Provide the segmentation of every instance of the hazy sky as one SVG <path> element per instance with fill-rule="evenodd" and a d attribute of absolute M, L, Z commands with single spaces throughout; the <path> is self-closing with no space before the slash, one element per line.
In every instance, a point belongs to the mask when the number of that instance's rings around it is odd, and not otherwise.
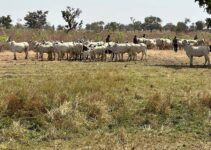
<path fill-rule="evenodd" d="M 137 20 L 143 21 L 145 17 L 151 15 L 159 17 L 163 20 L 163 24 L 170 22 L 175 23 L 179 21 L 184 21 L 184 18 L 190 18 L 192 22 L 203 20 L 208 17 L 207 13 L 205 12 L 203 8 L 199 8 L 198 4 L 193 1 L 195 0 L 0 0 L 0 16 L 5 15 L 11 15 L 14 22 L 16 23 L 19 18 L 22 20 L 28 11 L 43 10 L 49 10 L 48 18 L 48 22 L 55 25 L 64 24 L 61 14 L 61 10 L 65 10 L 66 6 L 70 6 L 76 8 L 80 8 L 83 12 L 80 18 L 84 20 L 84 24 L 92 22 L 101 20 L 107 23 L 108 22 L 114 21 L 122 23 L 130 23 L 130 17 L 133 17 Z"/>

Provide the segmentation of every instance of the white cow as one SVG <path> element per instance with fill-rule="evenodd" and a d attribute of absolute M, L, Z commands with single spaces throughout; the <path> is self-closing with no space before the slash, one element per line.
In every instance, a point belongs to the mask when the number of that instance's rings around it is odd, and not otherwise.
<path fill-rule="evenodd" d="M 147 45 L 143 43 L 138 44 L 130 43 L 129 46 L 128 56 L 128 60 L 137 60 L 137 54 L 142 53 L 142 55 L 141 60 L 145 59 L 146 61 L 147 57 Z"/>
<path fill-rule="evenodd" d="M 113 54 L 112 55 L 112 60 L 115 61 L 123 61 L 123 57 L 125 53 L 128 53 L 130 48 L 130 44 L 128 43 L 116 43 L 110 47 L 110 51 L 111 50 Z"/>
<path fill-rule="evenodd" d="M 194 65 L 193 64 L 193 57 L 205 57 L 205 62 L 204 66 L 205 65 L 208 63 L 209 66 L 210 64 L 209 52 L 211 51 L 210 48 L 210 46 L 193 46 L 189 45 L 187 41 L 182 42 L 184 43 L 184 48 L 188 57 L 189 57 L 190 61 L 190 66 Z"/>
<path fill-rule="evenodd" d="M 17 60 L 16 53 L 20 53 L 24 52 L 25 54 L 25 59 L 28 59 L 29 43 L 27 42 L 22 42 L 18 43 L 14 41 L 11 41 L 11 38 L 9 37 L 6 42 L 7 42 L 9 46 L 14 54 L 14 60 Z"/>
<path fill-rule="evenodd" d="M 158 48 L 158 49 L 162 50 L 167 49 L 173 49 L 172 42 L 172 40 L 163 38 L 159 38 L 157 39 L 156 40 L 156 44 Z"/>
<path fill-rule="evenodd" d="M 53 45 L 56 53 L 58 54 L 58 60 L 62 60 L 63 57 L 66 53 L 67 55 L 67 59 L 69 59 L 69 55 L 70 51 L 74 46 L 74 43 L 72 42 L 62 42 L 64 43 L 60 42 L 55 42 Z"/>
<path fill-rule="evenodd" d="M 37 60 L 39 57 L 39 53 L 40 55 L 41 60 L 43 60 L 43 54 L 46 53 L 48 54 L 48 60 L 52 60 L 53 59 L 55 60 L 55 53 L 53 45 L 51 42 L 36 42 L 35 40 L 34 44 L 34 48 L 37 56 Z M 53 58 L 52 57 L 53 54 Z"/>

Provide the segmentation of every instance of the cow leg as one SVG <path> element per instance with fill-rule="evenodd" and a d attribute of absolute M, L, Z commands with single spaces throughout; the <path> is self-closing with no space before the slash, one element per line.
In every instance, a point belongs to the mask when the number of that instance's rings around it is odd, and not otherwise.
<path fill-rule="evenodd" d="M 209 56 L 205 56 L 205 66 L 208 62 L 208 65 L 210 65 L 210 60 Z"/>
<path fill-rule="evenodd" d="M 50 59 L 50 52 L 46 53 L 48 54 L 48 62 Z"/>
<path fill-rule="evenodd" d="M 193 64 L 193 56 L 190 56 L 190 65 L 192 68 Z"/>
<path fill-rule="evenodd" d="M 118 57 L 118 61 L 122 60 L 121 59 L 121 55 L 120 57 L 121 54 L 119 52 Z"/>
<path fill-rule="evenodd" d="M 54 53 L 50 52 L 50 59 L 52 62 L 53 58 L 53 54 Z"/>
<path fill-rule="evenodd" d="M 208 61 L 206 56 L 204 56 L 205 60 L 204 67 L 207 63 L 207 61 Z"/>
<path fill-rule="evenodd" d="M 25 51 L 25 59 L 28 59 L 28 51 Z"/>
<path fill-rule="evenodd" d="M 129 61 L 131 56 L 131 53 L 128 53 L 128 57 L 127 61 Z"/>
<path fill-rule="evenodd" d="M 119 61 L 123 61 L 122 57 L 122 53 L 120 53 L 119 56 Z"/>
<path fill-rule="evenodd" d="M 56 60 L 56 54 L 57 53 L 53 52 L 53 58 L 54 56 L 53 60 Z"/>
<path fill-rule="evenodd" d="M 141 62 L 142 60 L 143 62 L 144 56 L 144 52 L 142 52 Z"/>
<path fill-rule="evenodd" d="M 135 53 L 134 57 L 134 61 L 137 61 L 137 54 Z"/>
<path fill-rule="evenodd" d="M 79 55 L 79 60 L 82 61 L 82 54 Z"/>
<path fill-rule="evenodd" d="M 36 52 L 36 56 L 35 56 L 37 60 L 39 59 L 39 55 L 37 50 Z"/>
<path fill-rule="evenodd" d="M 43 61 L 43 52 L 40 53 L 41 57 L 41 61 Z"/>
<path fill-rule="evenodd" d="M 146 52 L 143 52 L 145 58 L 144 59 L 146 62 L 147 60 L 147 56 Z"/>
<path fill-rule="evenodd" d="M 17 60 L 16 53 L 15 51 L 14 54 L 14 60 Z"/>
<path fill-rule="evenodd" d="M 66 60 L 69 60 L 69 55 L 67 51 L 67 56 Z"/>
<path fill-rule="evenodd" d="M 61 56 L 62 58 L 61 53 L 61 52 L 58 52 L 58 61 L 61 61 Z"/>
<path fill-rule="evenodd" d="M 49 56 L 48 60 L 52 61 L 53 60 L 53 56 L 52 52 L 50 52 L 48 54 Z"/>
<path fill-rule="evenodd" d="M 112 52 L 110 58 L 112 62 L 114 59 L 114 52 L 113 54 Z"/>

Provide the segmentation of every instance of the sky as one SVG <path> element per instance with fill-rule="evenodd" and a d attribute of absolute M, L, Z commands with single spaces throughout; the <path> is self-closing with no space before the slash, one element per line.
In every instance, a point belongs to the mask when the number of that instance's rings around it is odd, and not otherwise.
<path fill-rule="evenodd" d="M 65 10 L 68 5 L 75 8 L 81 8 L 82 12 L 80 19 L 84 21 L 84 25 L 85 24 L 97 21 L 103 21 L 106 23 L 113 21 L 126 24 L 130 23 L 130 17 L 143 22 L 145 17 L 149 16 L 153 16 L 160 17 L 163 25 L 167 23 L 171 22 L 175 24 L 179 21 L 184 21 L 185 18 L 190 18 L 191 22 L 195 22 L 199 20 L 204 20 L 209 16 L 204 10 L 204 9 L 199 7 L 197 3 L 193 2 L 196 0 L 0 0 L 0 16 L 7 15 L 11 15 L 14 24 L 19 21 L 24 24 L 24 17 L 27 13 L 29 11 L 43 10 L 44 11 L 48 10 L 49 12 L 47 20 L 50 24 L 56 26 L 60 24 L 64 25 L 65 23 L 62 18 L 61 14 L 61 10 Z"/>

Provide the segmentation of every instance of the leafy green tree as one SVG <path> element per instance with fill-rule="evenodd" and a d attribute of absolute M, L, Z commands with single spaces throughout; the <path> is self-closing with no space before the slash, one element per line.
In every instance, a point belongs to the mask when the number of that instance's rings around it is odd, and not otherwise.
<path fill-rule="evenodd" d="M 207 29 L 211 28 L 211 18 L 207 18 L 206 21 L 206 23 Z"/>
<path fill-rule="evenodd" d="M 179 32 L 186 32 L 188 29 L 188 27 L 185 22 L 178 22 L 176 27 L 176 31 Z"/>
<path fill-rule="evenodd" d="M 66 9 L 66 10 L 60 12 L 62 12 L 62 16 L 65 21 L 68 24 L 65 26 L 67 30 L 66 29 L 67 33 L 72 30 L 74 30 L 78 28 L 81 28 L 83 24 L 83 23 L 82 19 L 81 21 L 78 21 L 78 19 L 80 15 L 82 12 L 79 8 L 75 9 L 76 8 L 72 8 L 68 6 Z"/>
<path fill-rule="evenodd" d="M 105 25 L 105 29 L 108 30 L 114 31 L 119 30 L 120 24 L 116 22 L 111 22 Z"/>
<path fill-rule="evenodd" d="M 203 30 L 203 29 L 205 25 L 206 24 L 202 21 L 198 21 L 194 24 L 196 25 L 196 30 Z"/>
<path fill-rule="evenodd" d="M 55 31 L 55 26 L 50 24 L 51 23 L 47 23 L 44 27 L 44 29 L 48 30 Z"/>
<path fill-rule="evenodd" d="M 195 2 L 198 2 L 199 6 L 205 8 L 208 14 L 211 14 L 211 1 L 209 0 L 195 0 Z"/>
<path fill-rule="evenodd" d="M 65 30 L 65 26 L 61 25 L 58 25 L 57 28 L 58 31 L 64 31 Z"/>
<path fill-rule="evenodd" d="M 30 28 L 44 28 L 47 24 L 47 17 L 48 11 L 44 11 L 44 13 L 42 10 L 38 10 L 33 12 L 28 12 L 28 13 L 24 18 L 25 22 L 26 21 L 25 25 Z"/>
<path fill-rule="evenodd" d="M 176 26 L 172 23 L 167 23 L 163 28 L 164 30 L 171 31 L 171 32 L 176 31 Z"/>
<path fill-rule="evenodd" d="M 118 27 L 120 31 L 128 31 L 129 29 L 128 30 L 128 25 L 123 24 L 119 24 Z"/>
<path fill-rule="evenodd" d="M 142 23 L 140 21 L 136 21 L 133 17 L 130 17 L 130 19 L 132 23 L 127 26 L 132 27 L 134 32 L 137 30 L 140 30 L 138 31 L 142 30 Z"/>
<path fill-rule="evenodd" d="M 4 27 L 8 29 L 13 25 L 11 24 L 12 22 L 11 16 L 9 15 L 5 16 L 0 17 L 0 26 Z"/>
<path fill-rule="evenodd" d="M 185 18 L 185 21 L 184 22 L 186 25 L 192 21 L 188 18 Z"/>
<path fill-rule="evenodd" d="M 162 20 L 158 17 L 152 16 L 148 16 L 150 17 L 147 17 L 146 16 L 145 21 L 143 25 L 144 29 L 149 30 L 152 32 L 152 30 L 160 30 L 162 28 L 161 24 Z"/>
<path fill-rule="evenodd" d="M 205 9 L 209 15 L 210 13 L 211 15 L 211 1 L 209 0 L 195 0 L 195 2 L 198 2 L 199 6 L 205 8 Z M 211 26 L 211 18 L 207 18 L 206 21 L 206 25 L 208 30 Z"/>
<path fill-rule="evenodd" d="M 98 31 L 102 31 L 104 28 L 104 24 L 106 24 L 102 21 L 97 21 L 99 22 L 94 22 L 90 24 L 87 24 L 86 26 L 86 30 L 91 30 Z"/>

